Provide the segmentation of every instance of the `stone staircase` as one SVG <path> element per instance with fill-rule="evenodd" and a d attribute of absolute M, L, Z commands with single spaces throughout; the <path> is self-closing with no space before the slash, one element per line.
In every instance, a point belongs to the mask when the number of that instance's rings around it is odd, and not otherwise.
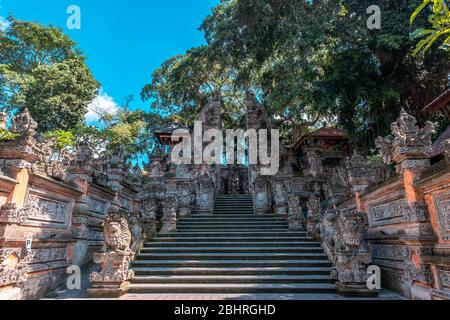
<path fill-rule="evenodd" d="M 184 294 L 200 294 L 309 293 L 315 294 L 328 293 L 335 293 L 335 287 L 330 276 L 331 266 L 319 243 L 307 236 L 306 232 L 292 232 L 288 230 L 288 224 L 285 218 L 268 215 L 254 215 L 252 200 L 249 195 L 235 195 L 231 196 L 219 196 L 216 201 L 214 215 L 195 215 L 191 218 L 184 218 L 177 222 L 178 231 L 167 235 L 159 235 L 151 242 L 145 243 L 133 266 L 136 275 L 132 280 L 129 293 L 136 294 Z"/>

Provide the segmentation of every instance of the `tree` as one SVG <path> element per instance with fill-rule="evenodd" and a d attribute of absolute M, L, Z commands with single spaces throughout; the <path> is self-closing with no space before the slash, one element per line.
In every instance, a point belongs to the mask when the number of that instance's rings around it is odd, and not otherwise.
<path fill-rule="evenodd" d="M 27 108 L 34 119 L 38 122 L 40 131 L 45 132 L 59 129 L 66 130 L 73 128 L 82 123 L 89 104 L 98 93 L 99 85 L 84 62 L 84 58 L 74 42 L 59 29 L 51 26 L 44 26 L 34 23 L 9 18 L 10 25 L 5 31 L 0 30 L 0 101 L 3 110 L 10 113 L 20 112 Z"/>
<path fill-rule="evenodd" d="M 142 90 L 141 96 L 144 101 L 150 101 L 153 110 L 157 110 L 162 115 L 171 117 L 186 126 L 192 125 L 201 109 L 212 97 L 220 96 L 225 109 L 227 113 L 224 118 L 227 123 L 242 124 L 244 111 L 243 99 L 244 95 L 235 85 L 236 76 L 232 67 L 211 47 L 202 46 L 188 51 L 185 55 L 181 55 L 168 59 L 153 73 L 151 83 L 145 86 Z"/>
<path fill-rule="evenodd" d="M 373 141 L 375 136 L 386 134 L 389 130 L 389 124 L 395 119 L 402 107 L 421 119 L 421 109 L 443 91 L 446 84 L 450 65 L 449 52 L 434 52 L 427 55 L 427 60 L 415 59 L 409 55 L 416 44 L 409 38 L 409 14 L 423 1 L 419 0 L 408 1 L 388 0 L 381 4 L 383 21 L 381 30 L 369 30 L 366 25 L 368 16 L 366 10 L 374 2 L 369 0 L 317 1 L 299 0 L 223 0 L 204 21 L 202 28 L 205 32 L 208 46 L 222 54 L 226 63 L 231 62 L 231 68 L 235 68 L 238 81 L 244 86 L 258 88 L 262 99 L 272 115 L 289 127 L 298 122 L 320 122 L 324 118 L 330 118 L 339 126 L 344 128 L 355 143 Z M 418 26 L 426 25 L 426 19 L 417 18 Z"/>
<path fill-rule="evenodd" d="M 432 14 L 427 18 L 431 25 L 431 29 L 420 28 L 415 30 L 411 35 L 412 39 L 426 38 L 418 42 L 413 54 L 416 55 L 421 52 L 424 53 L 438 40 L 444 36 L 444 40 L 441 47 L 448 50 L 450 46 L 450 12 L 448 2 L 447 0 L 423 0 L 422 4 L 413 12 L 410 18 L 411 26 L 419 15 L 427 6 L 431 6 L 432 10 Z"/>

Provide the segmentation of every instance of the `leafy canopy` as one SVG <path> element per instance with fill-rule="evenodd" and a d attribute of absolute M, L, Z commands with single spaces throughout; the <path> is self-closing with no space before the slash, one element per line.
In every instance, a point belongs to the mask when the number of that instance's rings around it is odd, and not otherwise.
<path fill-rule="evenodd" d="M 75 43 L 59 29 L 51 26 L 44 26 L 34 23 L 9 18 L 9 27 L 5 30 L 0 30 L 0 105 L 2 110 L 11 113 L 21 112 L 27 107 L 34 119 L 38 122 L 40 131 L 44 132 L 61 129 L 68 130 L 75 127 L 83 122 L 89 104 L 97 95 L 99 84 L 93 77 Z"/>
<path fill-rule="evenodd" d="M 422 4 L 411 14 L 410 21 L 411 25 L 413 24 L 419 15 L 426 7 L 431 6 L 432 13 L 428 18 L 429 23 L 431 24 L 431 28 L 420 28 L 411 33 L 411 38 L 414 39 L 425 38 L 418 42 L 413 54 L 416 55 L 421 52 L 424 53 L 439 39 L 444 38 L 441 48 L 449 50 L 450 46 L 450 12 L 448 2 L 447 0 L 423 0 Z"/>

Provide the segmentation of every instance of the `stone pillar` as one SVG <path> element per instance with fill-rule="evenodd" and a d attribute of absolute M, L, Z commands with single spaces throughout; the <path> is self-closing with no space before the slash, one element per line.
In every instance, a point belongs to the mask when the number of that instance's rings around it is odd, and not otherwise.
<path fill-rule="evenodd" d="M 28 220 L 30 210 L 25 205 L 26 198 L 30 175 L 30 171 L 32 167 L 39 159 L 36 153 L 36 141 L 35 139 L 37 124 L 31 117 L 27 110 L 14 117 L 12 121 L 11 132 L 17 136 L 11 140 L 0 141 L 0 159 L 3 165 L 1 174 L 7 176 L 9 192 L 5 203 L 0 209 L 0 241 L 2 244 L 0 251 L 0 299 L 22 299 L 22 288 L 25 281 L 28 277 L 27 251 L 25 247 L 25 239 L 26 235 L 21 235 L 18 231 L 21 225 Z M 1 115 L 1 125 L 2 129 L 6 129 L 5 113 Z"/>
<path fill-rule="evenodd" d="M 92 177 L 94 160 L 93 155 L 93 149 L 86 143 L 81 143 L 77 148 L 77 156 L 73 164 L 69 169 L 66 179 L 67 182 L 75 184 L 83 194 L 77 201 L 74 207 L 72 215 L 72 232 L 74 236 L 75 242 L 72 246 L 70 259 L 72 264 L 76 265 L 83 269 L 91 261 L 88 261 L 89 237 L 89 227 L 88 225 L 90 213 L 88 194 L 88 188 L 93 179 Z"/>
<path fill-rule="evenodd" d="M 429 155 L 432 147 L 432 135 L 434 132 L 434 125 L 430 122 L 426 122 L 424 128 L 419 128 L 415 118 L 402 110 L 400 116 L 397 121 L 393 123 L 391 127 L 393 138 L 389 137 L 383 138 L 379 137 L 375 142 L 386 164 L 396 163 L 398 173 L 402 174 L 406 195 L 407 206 L 403 215 L 403 222 L 405 223 L 404 234 L 400 239 L 413 253 L 411 258 L 408 277 L 411 282 L 411 291 L 413 299 L 424 299 L 425 297 L 432 298 L 429 293 L 432 286 L 432 280 L 430 268 L 423 260 L 421 252 L 431 250 L 430 244 L 437 239 L 432 226 L 427 204 L 425 203 L 423 195 L 415 186 L 415 179 L 419 176 L 422 171 L 430 167 Z"/>

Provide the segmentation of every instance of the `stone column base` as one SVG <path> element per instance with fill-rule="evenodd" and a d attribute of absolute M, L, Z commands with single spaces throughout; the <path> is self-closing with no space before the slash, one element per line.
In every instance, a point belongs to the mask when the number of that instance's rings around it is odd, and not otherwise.
<path fill-rule="evenodd" d="M 130 284 L 129 280 L 124 282 L 115 282 L 117 283 L 112 282 L 107 284 L 106 283 L 96 284 L 94 282 L 93 288 L 87 290 L 89 298 L 118 298 L 122 296 L 127 293 L 129 289 Z"/>
<path fill-rule="evenodd" d="M 374 297 L 378 296 L 379 292 L 376 290 L 372 290 L 368 289 L 366 283 L 343 283 L 338 281 L 336 284 L 337 289 L 337 293 L 343 296 L 350 297 Z"/>

